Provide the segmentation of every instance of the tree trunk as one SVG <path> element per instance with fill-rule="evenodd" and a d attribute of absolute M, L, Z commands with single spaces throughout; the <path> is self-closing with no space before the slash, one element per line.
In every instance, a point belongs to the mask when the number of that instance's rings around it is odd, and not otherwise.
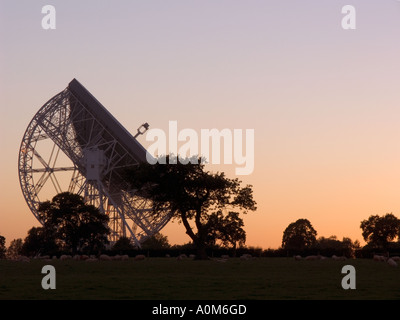
<path fill-rule="evenodd" d="M 233 246 L 233 257 L 236 257 L 237 252 L 236 243 L 236 241 Z"/>
<path fill-rule="evenodd" d="M 201 224 L 197 223 L 197 227 L 201 226 L 200 227 L 200 231 L 198 227 L 198 231 L 196 236 L 196 233 L 195 235 L 188 221 L 185 213 L 181 213 L 181 219 L 186 229 L 186 232 L 192 240 L 195 245 L 196 249 L 196 260 L 208 260 L 208 256 L 206 250 L 205 239 L 204 235 L 202 231 Z"/>

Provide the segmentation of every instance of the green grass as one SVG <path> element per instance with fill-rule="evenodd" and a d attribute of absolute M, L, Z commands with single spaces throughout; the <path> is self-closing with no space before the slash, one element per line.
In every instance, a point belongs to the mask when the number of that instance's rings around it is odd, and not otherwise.
<path fill-rule="evenodd" d="M 400 299 L 400 267 L 394 268 L 382 263 L 362 259 L 342 261 L 323 260 L 315 261 L 296 261 L 290 258 L 260 258 L 248 261 L 243 261 L 237 258 L 231 259 L 224 263 L 213 261 L 199 261 L 187 260 L 179 261 L 173 258 L 151 258 L 144 261 L 101 261 L 96 262 L 72 261 L 47 261 L 33 260 L 27 263 L 0 260 L 0 299 L 145 299 L 185 300 L 220 299 L 261 300 L 268 299 Z M 48 263 L 56 268 L 56 290 L 43 290 L 40 282 L 44 276 L 41 272 L 42 267 Z M 345 275 L 340 272 L 345 264 L 352 264 L 356 269 L 356 290 L 344 290 L 341 286 L 341 280 Z"/>

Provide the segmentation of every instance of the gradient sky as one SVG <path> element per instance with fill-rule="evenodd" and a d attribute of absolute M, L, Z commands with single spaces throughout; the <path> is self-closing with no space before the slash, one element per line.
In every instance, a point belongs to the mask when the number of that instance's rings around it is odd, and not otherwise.
<path fill-rule="evenodd" d="M 28 229 L 38 224 L 25 203 L 19 184 L 17 168 L 18 151 L 25 129 L 36 112 L 50 98 L 64 89 L 73 78 L 77 78 L 132 134 L 144 122 L 167 131 L 169 120 L 178 120 L 178 129 L 255 129 L 255 169 L 252 175 L 239 177 L 245 184 L 253 184 L 258 210 L 244 217 L 248 245 L 274 249 L 280 246 L 284 229 L 299 218 L 308 218 L 320 236 L 336 236 L 362 240 L 360 222 L 373 214 L 381 215 L 391 212 L 400 218 L 400 2 L 395 0 L 257 1 L 216 0 L 98 1 L 30 1 L 0 0 L 0 76 L 1 136 L 0 233 L 8 240 L 26 236 Z M 48 3 L 56 7 L 56 30 L 41 29 L 42 7 Z M 172 243 L 183 243 L 189 240 L 182 226 L 174 222 L 162 230 Z M 356 30 L 343 30 L 341 8 L 349 3 L 356 8 Z M 220 166 L 219 170 L 234 178 L 234 166 Z M 143 136 L 138 140 L 145 146 L 149 145 Z"/>

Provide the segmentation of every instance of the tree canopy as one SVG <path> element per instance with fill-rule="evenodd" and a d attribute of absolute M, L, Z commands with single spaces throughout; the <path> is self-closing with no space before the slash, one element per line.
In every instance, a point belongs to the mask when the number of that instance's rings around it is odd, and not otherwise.
<path fill-rule="evenodd" d="M 224 215 L 221 210 L 211 214 L 208 221 L 209 227 L 211 231 L 210 240 L 213 244 L 219 240 L 223 247 L 229 248 L 231 247 L 235 256 L 237 246 L 244 246 L 246 239 L 246 233 L 244 229 L 243 230 L 244 224 L 243 219 L 239 218 L 239 213 L 230 211 L 227 215 Z"/>
<path fill-rule="evenodd" d="M 162 234 L 158 232 L 153 235 L 147 239 L 142 243 L 142 249 L 145 250 L 156 250 L 169 249 L 171 246 L 168 240 L 168 237 L 163 235 Z"/>
<path fill-rule="evenodd" d="M 58 251 L 58 246 L 56 243 L 55 232 L 51 229 L 43 227 L 32 227 L 29 231 L 24 241 L 21 249 L 21 253 L 28 256 L 35 256 L 45 254 L 52 254 Z"/>
<path fill-rule="evenodd" d="M 113 250 L 120 251 L 133 250 L 135 247 L 132 242 L 131 239 L 125 236 L 121 236 L 114 244 L 112 248 Z"/>
<path fill-rule="evenodd" d="M 23 241 L 21 238 L 16 239 L 12 240 L 7 250 L 7 257 L 12 259 L 15 258 L 22 253 Z"/>
<path fill-rule="evenodd" d="M 63 192 L 53 197 L 52 201 L 48 201 L 41 203 L 38 210 L 43 223 L 43 227 L 49 234 L 53 233 L 59 244 L 74 252 L 85 249 L 91 251 L 102 248 L 108 241 L 107 236 L 110 232 L 107 224 L 109 220 L 108 216 L 100 212 L 97 208 L 92 205 L 87 205 L 81 196 L 67 192 Z"/>
<path fill-rule="evenodd" d="M 378 247 L 386 249 L 390 241 L 392 241 L 398 236 L 400 237 L 400 220 L 395 216 L 391 213 L 387 213 L 387 214 L 381 217 L 378 215 L 372 215 L 367 219 L 362 221 L 360 227 L 362 230 L 362 235 L 365 241 L 369 244 Z"/>
<path fill-rule="evenodd" d="M 284 231 L 282 241 L 282 248 L 287 249 L 297 250 L 301 250 L 312 247 L 316 242 L 316 238 L 317 232 L 312 226 L 309 220 L 305 219 L 298 219 L 297 221 L 290 224 Z"/>
<path fill-rule="evenodd" d="M 169 161 L 168 155 L 166 161 L 160 161 L 153 165 L 145 162 L 128 170 L 126 176 L 128 183 L 142 196 L 153 201 L 153 215 L 162 210 L 169 210 L 172 214 L 172 219 L 176 219 L 184 225 L 186 232 L 197 248 L 197 257 L 203 259 L 207 258 L 205 249 L 215 226 L 209 223 L 210 218 L 219 211 L 222 213 L 233 208 L 239 209 L 243 213 L 256 210 L 256 203 L 253 198 L 252 185 L 241 186 L 241 180 L 227 178 L 224 173 L 212 173 L 206 170 L 202 161 L 195 162 L 185 161 Z M 215 221 L 224 221 L 219 218 Z"/>
<path fill-rule="evenodd" d="M 0 259 L 1 259 L 5 258 L 6 254 L 6 248 L 5 244 L 6 240 L 5 237 L 4 237 L 0 235 Z"/>

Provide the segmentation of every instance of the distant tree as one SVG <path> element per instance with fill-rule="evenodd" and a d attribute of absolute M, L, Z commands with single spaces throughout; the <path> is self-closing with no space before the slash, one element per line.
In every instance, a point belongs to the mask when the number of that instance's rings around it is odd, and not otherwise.
<path fill-rule="evenodd" d="M 243 220 L 239 217 L 239 213 L 230 211 L 227 215 L 224 216 L 222 211 L 220 210 L 215 213 L 211 214 L 208 221 L 209 227 L 211 231 L 210 236 L 210 240 L 214 243 L 219 240 L 222 244 L 223 247 L 229 248 L 229 247 L 233 249 L 233 255 L 237 254 L 236 253 L 237 246 L 244 246 L 246 241 L 246 233 L 243 228 L 244 224 Z"/>
<path fill-rule="evenodd" d="M 168 237 L 163 235 L 162 234 L 158 232 L 144 241 L 141 246 L 143 250 L 157 250 L 168 249 L 171 247 L 168 240 Z"/>
<path fill-rule="evenodd" d="M 12 240 L 8 248 L 7 249 L 7 257 L 11 259 L 15 258 L 22 253 L 23 240 L 20 238 Z"/>
<path fill-rule="evenodd" d="M 316 238 L 317 232 L 312 226 L 309 220 L 305 219 L 298 219 L 297 221 L 290 224 L 284 231 L 282 241 L 282 248 L 292 250 L 303 250 L 312 247 L 316 242 Z"/>
<path fill-rule="evenodd" d="M 28 232 L 27 236 L 24 240 L 21 250 L 21 254 L 28 256 L 32 256 L 52 254 L 59 250 L 58 244 L 57 246 L 56 241 L 53 230 L 47 230 L 42 227 L 32 227 Z"/>
<path fill-rule="evenodd" d="M 356 239 L 353 243 L 353 248 L 356 249 L 360 249 L 361 247 L 361 245 L 359 241 L 357 240 Z"/>
<path fill-rule="evenodd" d="M 41 202 L 39 208 L 39 214 L 43 223 L 43 227 L 47 230 L 54 231 L 55 237 L 74 253 L 80 250 L 92 251 L 102 249 L 107 242 L 108 244 L 107 236 L 110 232 L 109 228 L 107 224 L 109 219 L 107 215 L 100 212 L 97 208 L 92 205 L 87 205 L 81 196 L 67 192 L 56 195 L 51 201 Z"/>
<path fill-rule="evenodd" d="M 171 249 L 176 250 L 187 251 L 191 251 L 196 249 L 196 247 L 192 241 L 189 241 L 189 242 L 182 244 L 175 244 L 171 246 Z"/>
<path fill-rule="evenodd" d="M 355 250 L 360 248 L 360 244 L 357 240 L 353 242 L 349 237 L 343 237 L 342 241 L 338 240 L 334 235 L 327 238 L 323 237 L 323 236 L 318 238 L 314 247 L 319 250 L 331 252 L 331 254 L 340 254 L 344 255 L 348 257 L 355 257 Z"/>
<path fill-rule="evenodd" d="M 6 247 L 5 243 L 6 241 L 5 237 L 4 237 L 0 235 L 0 259 L 4 259 L 6 256 Z"/>
<path fill-rule="evenodd" d="M 241 181 L 227 178 L 224 173 L 211 173 L 205 170 L 203 161 L 199 158 L 197 162 L 190 162 L 189 158 L 182 161 L 176 159 L 174 164 L 169 155 L 154 165 L 145 162 L 128 170 L 126 178 L 132 187 L 143 197 L 151 200 L 153 204 L 153 214 L 157 215 L 160 211 L 169 211 L 173 214 L 172 218 L 182 222 L 188 235 L 196 246 L 197 252 L 196 259 L 208 259 L 206 249 L 212 230 L 208 222 L 211 214 L 219 210 L 236 208 L 245 213 L 249 210 L 256 211 L 256 204 L 253 199 L 252 186 L 240 187 Z"/>
<path fill-rule="evenodd" d="M 387 249 L 389 242 L 393 241 L 399 235 L 400 231 L 400 220 L 395 216 L 391 213 L 387 213 L 387 214 L 381 217 L 378 215 L 372 215 L 366 220 L 362 220 L 360 227 L 362 230 L 362 235 L 365 241 L 369 244 L 383 249 Z"/>
<path fill-rule="evenodd" d="M 264 251 L 262 247 L 256 246 L 250 246 L 246 247 L 246 246 L 242 248 L 244 249 L 248 252 L 253 256 L 256 257 L 256 256 L 261 257 Z"/>
<path fill-rule="evenodd" d="M 318 238 L 316 242 L 316 246 L 321 249 L 326 249 L 328 248 L 338 250 L 342 249 L 343 246 L 342 242 L 338 240 L 336 236 L 331 236 L 327 238 L 322 236 Z"/>
<path fill-rule="evenodd" d="M 361 247 L 360 242 L 357 240 L 353 241 L 349 238 L 347 237 L 343 237 L 342 242 L 344 247 L 348 247 L 353 249 L 352 250 L 360 249 Z"/>
<path fill-rule="evenodd" d="M 135 247 L 132 243 L 131 239 L 127 237 L 122 236 L 116 241 L 112 248 L 113 250 L 120 251 L 133 250 Z"/>

